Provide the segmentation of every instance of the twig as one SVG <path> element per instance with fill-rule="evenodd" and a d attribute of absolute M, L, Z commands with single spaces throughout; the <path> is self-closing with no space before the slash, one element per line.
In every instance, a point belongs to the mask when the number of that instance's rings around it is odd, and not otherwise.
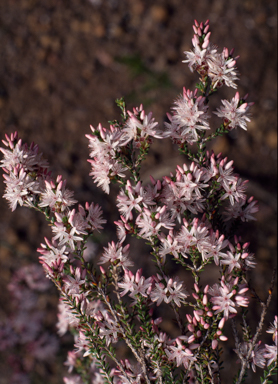
<path fill-rule="evenodd" d="M 146 364 L 144 358 L 137 353 L 137 352 L 126 335 L 125 331 L 120 322 L 116 313 L 107 299 L 107 298 L 105 294 L 101 288 L 99 288 L 99 292 L 103 298 L 110 311 L 118 325 L 121 332 L 126 343 L 131 350 L 133 354 L 142 367 L 142 368 L 147 384 L 151 384 L 151 383 L 148 377 Z M 143 351 L 141 350 L 138 352 L 143 355 L 144 355 Z"/>
<path fill-rule="evenodd" d="M 266 303 L 261 303 L 263 308 L 260 319 L 259 323 L 256 329 L 256 332 L 251 343 L 249 347 L 248 352 L 245 358 L 241 358 L 242 362 L 241 370 L 237 381 L 236 384 L 240 384 L 241 383 L 251 356 L 252 352 L 253 351 L 258 338 L 261 332 L 264 322 L 266 313 L 271 301 L 274 284 L 276 275 L 276 270 L 274 269 L 272 276 L 269 292 L 269 294 Z"/>

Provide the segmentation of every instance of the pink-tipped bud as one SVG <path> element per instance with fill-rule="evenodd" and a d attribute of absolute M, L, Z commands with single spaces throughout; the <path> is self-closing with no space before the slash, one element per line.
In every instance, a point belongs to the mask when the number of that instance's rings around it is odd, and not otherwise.
<path fill-rule="evenodd" d="M 160 213 L 156 213 L 155 218 L 157 221 L 160 217 Z"/>
<path fill-rule="evenodd" d="M 225 318 L 222 318 L 219 323 L 218 326 L 219 329 L 222 329 L 224 326 L 225 322 Z"/>
<path fill-rule="evenodd" d="M 242 294 L 248 291 L 250 289 L 247 287 L 241 289 L 239 289 L 241 290 L 237 293 L 241 295 Z"/>
<path fill-rule="evenodd" d="M 228 339 L 226 336 L 222 335 L 218 338 L 222 341 L 227 341 Z"/>
<path fill-rule="evenodd" d="M 200 321 L 200 317 L 198 313 L 196 312 L 198 311 L 193 311 L 195 317 L 198 322 Z"/>
<path fill-rule="evenodd" d="M 206 49 L 207 48 L 209 44 L 209 40 L 207 40 L 205 39 L 202 45 L 202 49 Z"/>
<path fill-rule="evenodd" d="M 156 181 L 150 174 L 150 179 L 152 184 L 153 184 L 154 187 L 156 183 Z"/>
<path fill-rule="evenodd" d="M 138 285 L 138 283 L 141 277 L 142 273 L 142 268 L 138 270 L 137 271 L 135 277 L 135 281 Z"/>
<path fill-rule="evenodd" d="M 156 319 L 155 318 L 154 323 L 155 325 L 159 325 L 163 320 L 162 317 L 160 317 Z"/>
<path fill-rule="evenodd" d="M 126 222 L 125 227 L 128 231 L 131 230 L 131 226 L 127 223 Z"/>
<path fill-rule="evenodd" d="M 204 289 L 204 292 L 206 295 L 209 289 L 209 285 L 206 285 Z"/>
<path fill-rule="evenodd" d="M 218 345 L 218 341 L 214 339 L 212 342 L 212 349 L 215 350 L 216 349 Z"/>
<path fill-rule="evenodd" d="M 188 344 L 192 343 L 195 339 L 195 337 L 196 336 L 192 335 L 188 338 L 188 341 L 187 339 Z"/>
<path fill-rule="evenodd" d="M 243 244 L 242 248 L 245 249 L 249 247 L 250 243 L 251 242 L 247 242 Z"/>
<path fill-rule="evenodd" d="M 227 59 L 229 55 L 229 52 L 227 48 L 225 47 L 223 50 L 224 57 Z"/>
<path fill-rule="evenodd" d="M 207 38 L 208 34 L 210 37 L 211 32 L 207 33 L 209 29 L 209 25 L 205 25 L 207 26 L 204 28 L 204 35 L 205 33 Z"/>
<path fill-rule="evenodd" d="M 192 292 L 192 296 L 197 300 L 199 299 L 199 296 L 197 294 L 193 293 Z"/>
<path fill-rule="evenodd" d="M 231 68 L 235 66 L 236 62 L 236 60 L 232 60 L 227 66 L 229 68 Z"/>

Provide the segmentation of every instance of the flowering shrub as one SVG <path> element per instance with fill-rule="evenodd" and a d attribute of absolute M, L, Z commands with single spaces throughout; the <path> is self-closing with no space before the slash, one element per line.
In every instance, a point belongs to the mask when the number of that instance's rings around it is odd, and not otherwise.
<path fill-rule="evenodd" d="M 208 142 L 239 127 L 245 130 L 250 119 L 249 112 L 250 104 L 236 92 L 232 100 L 222 100 L 222 105 L 213 113 L 221 119 L 220 127 L 210 133 L 209 99 L 222 86 L 236 88 L 237 77 L 236 58 L 226 47 L 220 54 L 210 40 L 209 23 L 194 23 L 193 51 L 185 52 L 187 63 L 191 71 L 196 71 L 200 77 L 195 91 L 185 89 L 175 102 L 164 129 L 159 128 L 151 113 L 146 114 L 142 105 L 127 112 L 124 99 L 116 100 L 122 112 L 122 121 L 112 121 L 108 129 L 100 125 L 88 135 L 90 154 L 91 174 L 96 184 L 108 195 L 113 182 L 121 186 L 117 196 L 118 219 L 115 223 L 118 241 L 107 243 L 97 263 L 86 261 L 84 254 L 88 240 L 92 234 L 103 229 L 106 222 L 102 217 L 102 210 L 98 204 L 88 203 L 71 208 L 77 202 L 61 176 L 53 178 L 37 146 L 24 144 L 17 133 L 5 137 L 2 163 L 6 188 L 4 195 L 13 211 L 19 205 L 34 208 L 43 213 L 51 225 L 53 237 L 45 241 L 38 250 L 40 261 L 48 278 L 54 282 L 60 293 L 58 332 L 62 336 L 69 328 L 75 336 L 74 350 L 68 353 L 67 365 L 71 376 L 63 378 L 66 384 L 97 383 L 123 384 L 128 383 L 221 383 L 222 348 L 227 340 L 226 329 L 232 327 L 235 344 L 234 351 L 238 355 L 240 365 L 233 383 L 243 383 L 248 369 L 265 368 L 262 380 L 265 384 L 277 368 L 277 317 L 267 332 L 272 333 L 274 344 L 262 346 L 259 338 L 272 294 L 274 275 L 270 283 L 268 300 L 260 303 L 263 312 L 254 335 L 247 325 L 247 314 L 251 289 L 247 277 L 248 271 L 256 266 L 254 255 L 249 252 L 249 243 L 242 241 L 237 232 L 240 223 L 252 220 L 258 209 L 256 201 L 246 195 L 247 182 L 234 173 L 233 162 L 205 149 Z M 174 172 L 157 181 L 150 175 L 150 184 L 143 184 L 140 177 L 140 167 L 154 139 L 170 138 L 188 160 L 183 166 L 178 166 Z M 151 248 L 150 255 L 157 269 L 157 274 L 148 275 L 142 268 L 135 271 L 129 244 L 124 243 L 131 235 L 143 240 Z M 210 286 L 202 284 L 202 274 L 208 265 L 213 263 L 220 273 L 220 279 Z M 169 274 L 168 265 L 169 260 L 177 264 L 187 278 L 183 280 Z M 174 316 L 178 337 L 165 330 L 164 323 L 167 316 Z M 168 310 L 159 311 L 161 305 Z"/>

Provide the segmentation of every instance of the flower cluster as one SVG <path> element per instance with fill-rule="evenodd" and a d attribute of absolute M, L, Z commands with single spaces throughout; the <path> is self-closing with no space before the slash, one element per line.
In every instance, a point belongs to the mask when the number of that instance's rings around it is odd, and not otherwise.
<path fill-rule="evenodd" d="M 226 323 L 232 324 L 235 338 L 235 350 L 240 359 L 241 365 L 236 383 L 240 384 L 248 367 L 266 367 L 268 376 L 277 368 L 277 317 L 268 332 L 273 333 L 274 345 L 262 346 L 258 338 L 271 296 L 264 306 L 258 331 L 253 335 L 246 323 L 246 309 L 250 303 L 248 270 L 256 266 L 254 255 L 249 251 L 249 244 L 237 236 L 237 228 L 244 222 L 255 219 L 253 215 L 258 211 L 257 202 L 246 194 L 247 181 L 243 181 L 233 170 L 233 161 L 206 150 L 207 142 L 238 127 L 245 130 L 250 119 L 248 111 L 251 104 L 237 92 L 231 101 L 222 100 L 222 106 L 213 112 L 224 121 L 210 134 L 209 117 L 209 98 L 222 86 L 236 88 L 237 72 L 233 53 L 224 48 L 220 54 L 210 42 L 209 23 L 194 22 L 193 50 L 185 53 L 189 68 L 200 73 L 200 81 L 193 91 L 184 88 L 181 96 L 175 101 L 164 130 L 160 129 L 150 113 L 146 113 L 142 105 L 127 112 L 123 98 L 116 101 L 122 112 L 122 121 L 112 121 L 108 129 L 99 124 L 87 137 L 89 141 L 91 172 L 94 181 L 105 193 L 109 194 L 112 182 L 120 185 L 116 200 L 119 216 L 116 222 L 117 239 L 108 243 L 97 261 L 86 261 L 84 255 L 87 241 L 92 234 L 103 229 L 105 223 L 100 206 L 94 202 L 72 208 L 77 202 L 62 177 L 53 178 L 36 145 L 22 144 L 16 133 L 5 137 L 2 164 L 6 186 L 5 196 L 13 211 L 18 204 L 34 208 L 44 214 L 51 226 L 53 237 L 45 241 L 38 250 L 40 261 L 48 277 L 54 282 L 60 293 L 58 324 L 58 334 L 63 335 L 70 329 L 74 335 L 74 350 L 69 352 L 66 364 L 71 376 L 64 379 L 65 384 L 101 383 L 120 384 L 149 384 L 211 382 L 220 382 L 221 345 L 227 341 Z M 150 184 L 144 184 L 140 177 L 140 167 L 154 139 L 162 139 L 170 137 L 187 159 L 184 164 L 159 181 L 150 176 Z M 133 272 L 133 268 L 137 263 L 127 242 L 133 235 L 147 244 L 157 272 L 141 267 Z M 203 271 L 209 263 L 220 272 L 220 279 L 205 285 Z M 243 318 L 243 341 L 239 337 L 235 322 L 239 317 Z M 166 326 L 172 316 L 175 320 L 172 327 Z M 175 265 L 179 265 L 179 276 L 175 275 Z"/>

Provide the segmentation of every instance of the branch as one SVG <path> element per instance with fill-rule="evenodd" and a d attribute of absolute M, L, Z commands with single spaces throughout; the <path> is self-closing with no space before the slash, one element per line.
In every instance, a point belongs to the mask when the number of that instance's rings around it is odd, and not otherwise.
<path fill-rule="evenodd" d="M 242 363 L 242 365 L 238 380 L 237 380 L 236 384 L 240 384 L 246 371 L 249 360 L 258 338 L 261 332 L 264 322 L 266 313 L 271 301 L 273 290 L 276 274 L 276 269 L 274 269 L 269 290 L 269 294 L 266 303 L 261 302 L 261 304 L 263 308 L 258 326 L 257 327 L 256 332 L 251 343 L 249 347 L 248 352 L 245 358 L 241 357 Z"/>

